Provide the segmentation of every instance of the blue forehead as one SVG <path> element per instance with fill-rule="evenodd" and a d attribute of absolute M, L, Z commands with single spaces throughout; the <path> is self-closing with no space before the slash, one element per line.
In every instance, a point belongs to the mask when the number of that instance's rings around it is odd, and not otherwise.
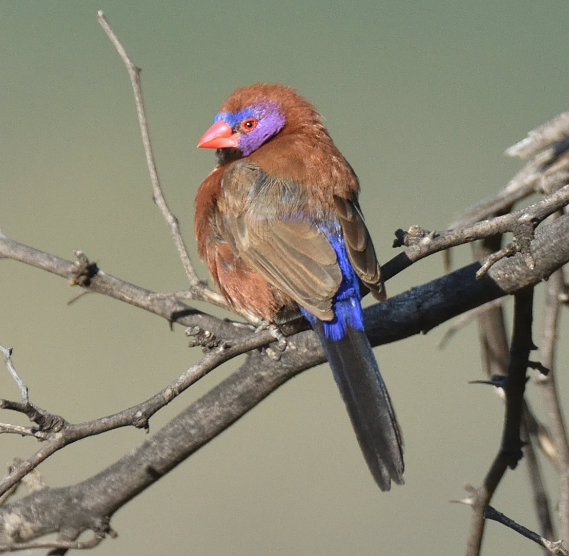
<path fill-rule="evenodd" d="M 259 117 L 259 111 L 252 106 L 241 110 L 237 112 L 221 112 L 216 115 L 214 119 L 214 123 L 223 120 L 232 127 L 239 123 L 246 118 L 255 117 Z"/>

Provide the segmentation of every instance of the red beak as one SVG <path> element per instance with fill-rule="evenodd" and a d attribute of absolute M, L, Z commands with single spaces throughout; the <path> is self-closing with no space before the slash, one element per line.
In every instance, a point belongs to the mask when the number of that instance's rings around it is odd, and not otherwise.
<path fill-rule="evenodd" d="M 221 120 L 211 126 L 201 137 L 197 145 L 198 148 L 211 148 L 215 149 L 224 148 L 238 148 L 238 134 L 232 134 L 232 129 L 225 121 Z"/>

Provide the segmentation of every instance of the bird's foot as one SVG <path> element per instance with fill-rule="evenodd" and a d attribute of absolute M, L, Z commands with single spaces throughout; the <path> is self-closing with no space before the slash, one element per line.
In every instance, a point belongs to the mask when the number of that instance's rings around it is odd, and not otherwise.
<path fill-rule="evenodd" d="M 266 348 L 266 352 L 269 357 L 274 360 L 279 360 L 281 356 L 282 352 L 284 352 L 288 344 L 286 338 L 278 326 L 267 321 L 263 321 L 256 327 L 256 332 L 260 332 L 266 330 L 268 330 L 276 341 L 276 345 L 271 344 L 271 346 Z"/>

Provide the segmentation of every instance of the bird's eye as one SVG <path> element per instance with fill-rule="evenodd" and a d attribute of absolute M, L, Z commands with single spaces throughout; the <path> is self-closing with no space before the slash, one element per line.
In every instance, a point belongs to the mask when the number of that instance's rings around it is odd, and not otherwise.
<path fill-rule="evenodd" d="M 259 121 L 255 118 L 251 117 L 243 120 L 240 124 L 241 129 L 243 132 L 248 133 L 255 129 Z"/>

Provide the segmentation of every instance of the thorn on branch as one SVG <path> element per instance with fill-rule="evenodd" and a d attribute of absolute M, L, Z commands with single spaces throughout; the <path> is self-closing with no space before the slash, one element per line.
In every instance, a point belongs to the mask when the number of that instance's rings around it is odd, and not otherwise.
<path fill-rule="evenodd" d="M 507 381 L 507 376 L 495 374 L 491 376 L 489 380 L 475 380 L 469 381 L 469 384 L 483 384 L 490 385 L 494 386 L 498 388 L 505 388 Z"/>
<path fill-rule="evenodd" d="M 74 267 L 71 273 L 71 276 L 69 280 L 70 285 L 78 285 L 82 287 L 89 287 L 92 277 L 96 276 L 99 271 L 97 264 L 90 262 L 85 253 L 77 249 L 74 253 L 77 259 L 74 263 Z"/>
<path fill-rule="evenodd" d="M 455 503 L 462 504 L 472 507 L 476 505 L 478 497 L 478 491 L 473 485 L 469 484 L 464 484 L 464 488 L 467 493 L 467 496 L 461 499 L 450 500 L 451 503 Z"/>
<path fill-rule="evenodd" d="M 539 371 L 541 375 L 546 376 L 550 373 L 550 369 L 546 367 L 540 362 L 528 361 L 528 367 L 535 370 Z"/>

